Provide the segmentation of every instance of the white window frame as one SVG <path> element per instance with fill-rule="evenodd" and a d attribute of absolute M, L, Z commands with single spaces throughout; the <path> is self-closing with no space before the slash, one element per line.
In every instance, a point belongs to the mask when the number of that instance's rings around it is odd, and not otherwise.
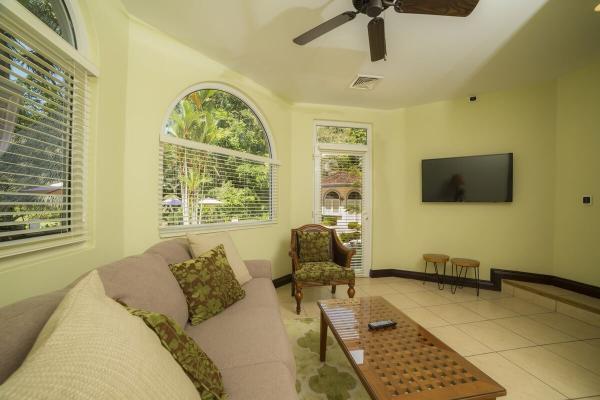
<path fill-rule="evenodd" d="M 159 144 L 168 143 L 193 149 L 244 158 L 253 161 L 264 162 L 278 167 L 281 165 L 276 155 L 276 145 L 267 120 L 255 102 L 239 90 L 227 84 L 220 82 L 202 82 L 193 85 L 182 91 L 169 106 L 162 123 L 159 136 Z M 237 97 L 245 103 L 254 113 L 263 127 L 268 141 L 270 157 L 260 156 L 203 143 L 190 141 L 170 136 L 164 133 L 172 112 L 177 104 L 190 94 L 197 91 L 210 89 L 223 91 Z M 198 225 L 183 225 L 159 226 L 159 237 L 164 238 L 182 236 L 188 233 L 201 232 L 205 233 L 263 227 L 278 223 L 279 210 L 275 209 L 273 214 L 277 217 L 267 221 L 248 221 L 206 224 Z M 158 190 L 159 206 L 162 199 L 163 175 L 162 157 L 159 157 L 159 171 Z M 279 198 L 278 193 L 271 193 L 270 206 L 279 208 L 279 200 L 273 205 L 273 197 Z M 279 191 L 279 184 L 272 190 Z M 161 213 L 159 208 L 157 215 Z"/>
<path fill-rule="evenodd" d="M 77 42 L 78 48 L 74 47 L 16 0 L 0 0 L 0 14 L 21 27 L 27 27 L 27 33 L 32 39 L 42 43 L 52 52 L 51 56 L 70 58 L 87 72 L 88 77 L 99 77 L 99 68 L 89 60 L 90 48 L 83 15 L 78 5 L 73 0 L 63 0 L 70 16 Z M 28 238 L 0 244 L 0 259 L 33 252 L 69 245 L 83 243 L 88 241 L 87 228 L 84 233 L 76 235 L 60 234 Z M 87 202 L 88 159 L 87 155 L 88 145 L 86 140 L 82 154 L 83 164 L 82 210 L 83 214 L 82 220 L 84 224 L 88 224 L 87 216 L 88 200 Z M 85 128 L 83 133 L 85 141 L 89 133 L 89 128 Z M 90 109 L 88 97 L 86 108 Z"/>
<path fill-rule="evenodd" d="M 361 235 L 368 242 L 368 246 L 363 249 L 363 264 L 362 268 L 364 276 L 368 276 L 372 267 L 372 205 L 371 201 L 372 193 L 372 124 L 363 122 L 331 120 L 314 120 L 313 129 L 313 152 L 314 164 L 313 187 L 313 222 L 317 224 L 321 223 L 319 210 L 321 206 L 321 192 L 320 181 L 321 169 L 320 165 L 321 153 L 326 152 L 338 152 L 346 154 L 356 154 L 364 157 L 364 162 L 365 168 L 363 174 L 363 186 L 366 190 L 362 194 L 363 209 L 362 207 L 363 218 L 369 223 L 364 224 Z M 357 128 L 366 129 L 367 133 L 367 144 L 344 144 L 318 143 L 318 126 L 326 126 L 346 128 Z"/>

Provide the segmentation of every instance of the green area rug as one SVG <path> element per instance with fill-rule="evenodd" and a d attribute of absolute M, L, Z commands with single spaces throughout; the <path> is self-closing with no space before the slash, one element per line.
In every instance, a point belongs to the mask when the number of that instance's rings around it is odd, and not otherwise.
<path fill-rule="evenodd" d="M 296 389 L 300 400 L 344 400 L 348 399 L 369 400 L 370 398 L 343 352 L 329 331 L 327 342 L 327 361 L 323 363 L 319 361 L 319 320 L 314 318 L 300 318 L 283 320 L 294 352 L 297 371 Z"/>

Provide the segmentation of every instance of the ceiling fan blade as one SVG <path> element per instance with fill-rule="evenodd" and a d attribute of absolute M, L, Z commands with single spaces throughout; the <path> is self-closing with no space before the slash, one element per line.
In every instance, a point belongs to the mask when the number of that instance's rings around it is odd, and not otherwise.
<path fill-rule="evenodd" d="M 403 13 L 424 14 L 461 17 L 465 17 L 471 14 L 480 0 L 403 0 L 394 8 L 399 12 Z"/>
<path fill-rule="evenodd" d="M 352 20 L 357 16 L 357 12 L 349 11 L 341 14 L 323 23 L 293 39 L 293 42 L 299 45 L 304 45 L 319 37 L 328 32 Z"/>
<path fill-rule="evenodd" d="M 370 20 L 368 27 L 369 43 L 370 49 L 371 61 L 374 62 L 386 58 L 386 47 L 385 34 L 384 21 L 382 17 L 377 17 Z"/>

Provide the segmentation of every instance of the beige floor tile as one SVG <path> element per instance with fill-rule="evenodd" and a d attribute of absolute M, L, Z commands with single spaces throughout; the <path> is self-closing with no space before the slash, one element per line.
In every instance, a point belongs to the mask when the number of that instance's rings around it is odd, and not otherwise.
<path fill-rule="evenodd" d="M 456 325 L 456 327 L 496 351 L 500 351 L 525 347 L 536 345 L 534 343 L 492 321 L 481 321 L 472 323 Z"/>
<path fill-rule="evenodd" d="M 491 301 L 501 306 L 517 313 L 521 315 L 528 315 L 542 313 L 549 313 L 548 309 L 519 298 L 515 297 L 508 298 L 503 298 Z"/>
<path fill-rule="evenodd" d="M 533 292 L 516 287 L 514 290 L 514 295 L 516 298 L 520 298 L 530 303 L 537 305 L 546 309 L 550 311 L 556 311 L 556 302 L 554 299 L 537 294 Z"/>
<path fill-rule="evenodd" d="M 600 339 L 592 339 L 590 340 L 585 340 L 586 343 L 591 345 L 597 348 L 600 348 Z"/>
<path fill-rule="evenodd" d="M 530 318 L 556 329 L 559 330 L 579 339 L 587 339 L 600 338 L 600 328 L 559 313 L 548 313 L 544 314 L 531 315 Z"/>
<path fill-rule="evenodd" d="M 425 307 L 430 311 L 452 324 L 458 324 L 479 321 L 486 319 L 474 312 L 462 306 L 467 303 L 462 303 L 460 304 L 447 304 Z"/>
<path fill-rule="evenodd" d="M 514 294 L 514 289 L 515 287 L 509 283 L 507 283 L 504 281 L 503 280 L 501 287 L 501 292 L 511 296 L 515 295 Z"/>
<path fill-rule="evenodd" d="M 527 348 L 505 351 L 500 354 L 527 371 L 569 398 L 575 398 L 587 396 L 594 396 L 600 394 L 600 377 L 568 360 L 557 355 L 542 347 Z"/>
<path fill-rule="evenodd" d="M 425 328 L 429 328 L 449 325 L 449 323 L 423 307 L 418 308 L 413 308 L 402 310 L 407 316 L 420 325 Z"/>
<path fill-rule="evenodd" d="M 567 304 L 559 301 L 557 301 L 557 312 L 567 315 L 580 320 L 587 323 L 595 326 L 600 327 L 600 314 L 588 311 L 584 309 Z"/>
<path fill-rule="evenodd" d="M 600 396 L 592 396 L 594 397 L 590 397 L 580 398 L 576 400 L 600 400 Z"/>
<path fill-rule="evenodd" d="M 532 319 L 524 316 L 495 320 L 494 322 L 539 345 L 563 342 L 576 340 L 575 338 Z"/>
<path fill-rule="evenodd" d="M 599 375 L 600 375 L 600 349 L 583 341 L 575 341 L 577 342 L 560 343 L 543 346 L 544 348 L 585 368 Z"/>
<path fill-rule="evenodd" d="M 480 290 L 480 298 L 486 300 L 493 300 L 503 298 L 513 297 L 513 296 L 512 292 L 501 291 L 485 290 Z"/>
<path fill-rule="evenodd" d="M 400 310 L 412 308 L 416 308 L 421 307 L 420 305 L 405 295 L 400 293 L 390 294 L 382 296 Z"/>
<path fill-rule="evenodd" d="M 467 357 L 468 360 L 501 385 L 507 390 L 507 396 L 499 399 L 506 400 L 557 400 L 566 399 L 566 397 L 524 370 L 496 353 L 492 353 Z"/>
<path fill-rule="evenodd" d="M 449 304 L 450 302 L 449 300 L 435 293 L 427 291 L 419 292 L 406 293 L 404 294 L 419 304 L 423 306 L 430 306 L 444 304 Z"/>
<path fill-rule="evenodd" d="M 364 286 L 360 286 L 361 291 L 365 293 L 370 296 L 382 296 L 388 294 L 398 293 L 392 286 L 384 283 L 380 283 L 376 284 L 372 284 Z"/>
<path fill-rule="evenodd" d="M 476 340 L 465 334 L 465 333 L 453 326 L 444 326 L 440 327 L 428 328 L 428 331 L 437 337 L 443 342 L 449 346 L 454 350 L 463 356 L 468 356 L 477 354 L 481 354 L 493 352 L 493 350 Z"/>
<path fill-rule="evenodd" d="M 427 290 L 426 286 L 419 281 L 413 280 L 406 280 L 402 279 L 404 280 L 399 280 L 395 282 L 389 283 L 389 287 L 390 286 L 398 292 L 402 293 L 423 292 Z"/>
<path fill-rule="evenodd" d="M 488 300 L 481 300 L 478 301 L 462 303 L 462 306 L 469 309 L 474 312 L 480 315 L 486 319 L 493 319 L 509 317 L 518 315 L 517 313 L 502 306 L 496 303 L 494 303 Z"/>
<path fill-rule="evenodd" d="M 457 289 L 455 293 L 453 294 L 450 289 L 450 286 L 445 286 L 444 290 L 436 292 L 440 296 L 444 297 L 453 303 L 460 303 L 479 300 L 476 294 L 476 290 L 471 288 Z"/>

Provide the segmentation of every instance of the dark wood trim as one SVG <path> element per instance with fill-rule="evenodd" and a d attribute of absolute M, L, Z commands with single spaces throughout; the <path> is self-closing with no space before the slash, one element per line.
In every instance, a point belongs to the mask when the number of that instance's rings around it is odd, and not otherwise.
<path fill-rule="evenodd" d="M 480 280 L 480 289 L 500 291 L 502 280 L 504 279 L 553 285 L 568 290 L 600 299 L 600 287 L 595 286 L 551 275 L 542 274 L 495 268 L 490 269 L 490 280 Z M 427 274 L 423 272 L 397 269 L 380 269 L 370 271 L 370 276 L 374 278 L 383 277 L 397 277 L 435 282 L 436 278 L 434 274 Z M 475 280 L 471 278 L 467 278 L 464 282 L 464 286 L 475 287 Z M 446 275 L 446 283 L 450 282 L 451 277 Z"/>
<path fill-rule="evenodd" d="M 291 274 L 288 274 L 281 277 L 273 279 L 273 285 L 277 288 L 285 285 L 291 282 L 292 276 Z"/>
<path fill-rule="evenodd" d="M 413 271 L 396 269 L 382 269 L 378 270 L 370 270 L 370 277 L 374 278 L 383 277 L 398 277 L 423 281 L 438 282 L 435 274 L 426 273 L 417 271 Z M 484 280 L 480 280 L 480 289 L 493 290 L 500 290 L 500 288 L 495 288 L 492 283 L 492 282 Z M 461 285 L 476 288 L 476 280 L 472 278 L 461 278 Z M 452 277 L 449 275 L 445 275 L 445 283 L 448 284 L 452 282 Z"/>

